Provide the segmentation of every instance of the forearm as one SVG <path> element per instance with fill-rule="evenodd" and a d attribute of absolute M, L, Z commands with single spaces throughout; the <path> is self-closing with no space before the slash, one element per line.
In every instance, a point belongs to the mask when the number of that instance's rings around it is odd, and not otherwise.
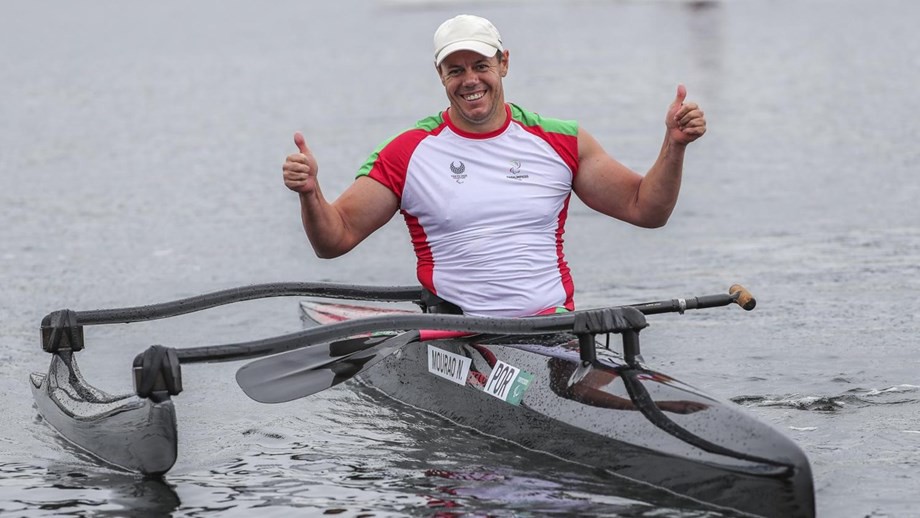
<path fill-rule="evenodd" d="M 644 227 L 659 227 L 666 224 L 677 202 L 681 185 L 683 165 L 686 145 L 674 142 L 666 134 L 658 158 L 640 182 L 635 203 L 639 219 Z"/>
<path fill-rule="evenodd" d="M 368 236 L 387 222 L 398 209 L 398 199 L 389 189 L 376 181 L 366 177 L 360 177 L 336 201 L 330 204 L 325 199 L 318 184 L 309 192 L 300 194 L 302 220 L 304 229 L 317 256 L 323 258 L 337 257 L 350 251 Z"/>
<path fill-rule="evenodd" d="M 326 201 L 318 184 L 312 192 L 300 194 L 301 216 L 304 230 L 317 257 L 324 258 L 332 258 L 337 257 L 349 251 L 354 245 L 346 245 L 347 228 L 343 217 L 335 207 Z"/>
<path fill-rule="evenodd" d="M 282 167 L 285 186 L 299 195 L 303 228 L 317 256 L 323 258 L 337 257 L 349 251 L 392 217 L 398 206 L 397 196 L 381 184 L 366 177 L 359 178 L 333 203 L 329 203 L 322 194 L 317 177 L 319 168 L 302 135 L 298 131 L 294 136 L 294 142 L 299 151 L 287 157 Z"/>
<path fill-rule="evenodd" d="M 681 85 L 666 117 L 666 133 L 657 159 L 644 176 L 634 171 L 612 158 L 589 133 L 580 129 L 578 135 L 579 159 L 579 170 L 573 182 L 573 190 L 588 206 L 600 212 L 638 226 L 650 228 L 660 227 L 666 224 L 676 204 L 679 194 L 686 146 L 704 134 L 707 126 L 701 109 L 694 103 L 684 103 L 686 89 Z"/>

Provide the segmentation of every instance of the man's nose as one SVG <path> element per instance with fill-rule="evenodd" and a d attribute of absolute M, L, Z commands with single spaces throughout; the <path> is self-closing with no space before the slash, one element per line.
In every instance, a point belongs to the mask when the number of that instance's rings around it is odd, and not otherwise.
<path fill-rule="evenodd" d="M 474 84 L 479 82 L 479 77 L 477 73 L 472 68 L 464 71 L 462 78 L 464 84 Z"/>

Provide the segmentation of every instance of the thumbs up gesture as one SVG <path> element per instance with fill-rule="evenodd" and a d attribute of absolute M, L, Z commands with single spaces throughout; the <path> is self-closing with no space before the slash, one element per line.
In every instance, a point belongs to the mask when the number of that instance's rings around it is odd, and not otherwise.
<path fill-rule="evenodd" d="M 706 130 L 706 121 L 703 112 L 695 102 L 685 102 L 687 91 L 683 84 L 677 86 L 677 93 L 675 99 L 668 109 L 666 123 L 669 138 L 674 142 L 684 145 L 694 141 L 703 135 Z"/>
<path fill-rule="evenodd" d="M 318 166 L 315 158 L 309 149 L 302 134 L 299 132 L 294 133 L 294 142 L 299 152 L 291 154 L 287 157 L 282 167 L 284 183 L 290 190 L 303 194 L 313 193 L 317 187 L 317 183 L 316 176 L 318 172 Z"/>

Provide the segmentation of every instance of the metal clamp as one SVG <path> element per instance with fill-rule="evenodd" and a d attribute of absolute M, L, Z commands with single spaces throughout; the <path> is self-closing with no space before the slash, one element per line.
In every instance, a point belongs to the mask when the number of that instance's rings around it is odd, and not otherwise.
<path fill-rule="evenodd" d="M 45 352 L 52 353 L 57 353 L 63 350 L 78 351 L 84 349 L 84 342 L 83 327 L 78 324 L 76 311 L 64 309 L 49 314 L 43 318 L 41 325 L 41 331 L 42 347 Z"/>
<path fill-rule="evenodd" d="M 133 364 L 134 384 L 136 394 L 142 398 L 148 398 L 156 402 L 163 401 L 173 395 L 178 395 L 182 390 L 181 369 L 178 356 L 175 349 L 159 345 L 154 345 L 135 357 Z"/>

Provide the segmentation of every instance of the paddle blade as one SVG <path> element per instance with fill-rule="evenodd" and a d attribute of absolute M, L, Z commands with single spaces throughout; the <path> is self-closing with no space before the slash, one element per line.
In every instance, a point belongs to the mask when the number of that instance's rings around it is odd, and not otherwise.
<path fill-rule="evenodd" d="M 257 360 L 243 366 L 237 371 L 236 380 L 247 396 L 256 401 L 271 404 L 291 401 L 311 395 L 339 384 L 368 369 L 403 346 L 418 339 L 418 332 L 409 332 L 394 336 L 377 336 L 356 338 L 312 346 Z"/>

